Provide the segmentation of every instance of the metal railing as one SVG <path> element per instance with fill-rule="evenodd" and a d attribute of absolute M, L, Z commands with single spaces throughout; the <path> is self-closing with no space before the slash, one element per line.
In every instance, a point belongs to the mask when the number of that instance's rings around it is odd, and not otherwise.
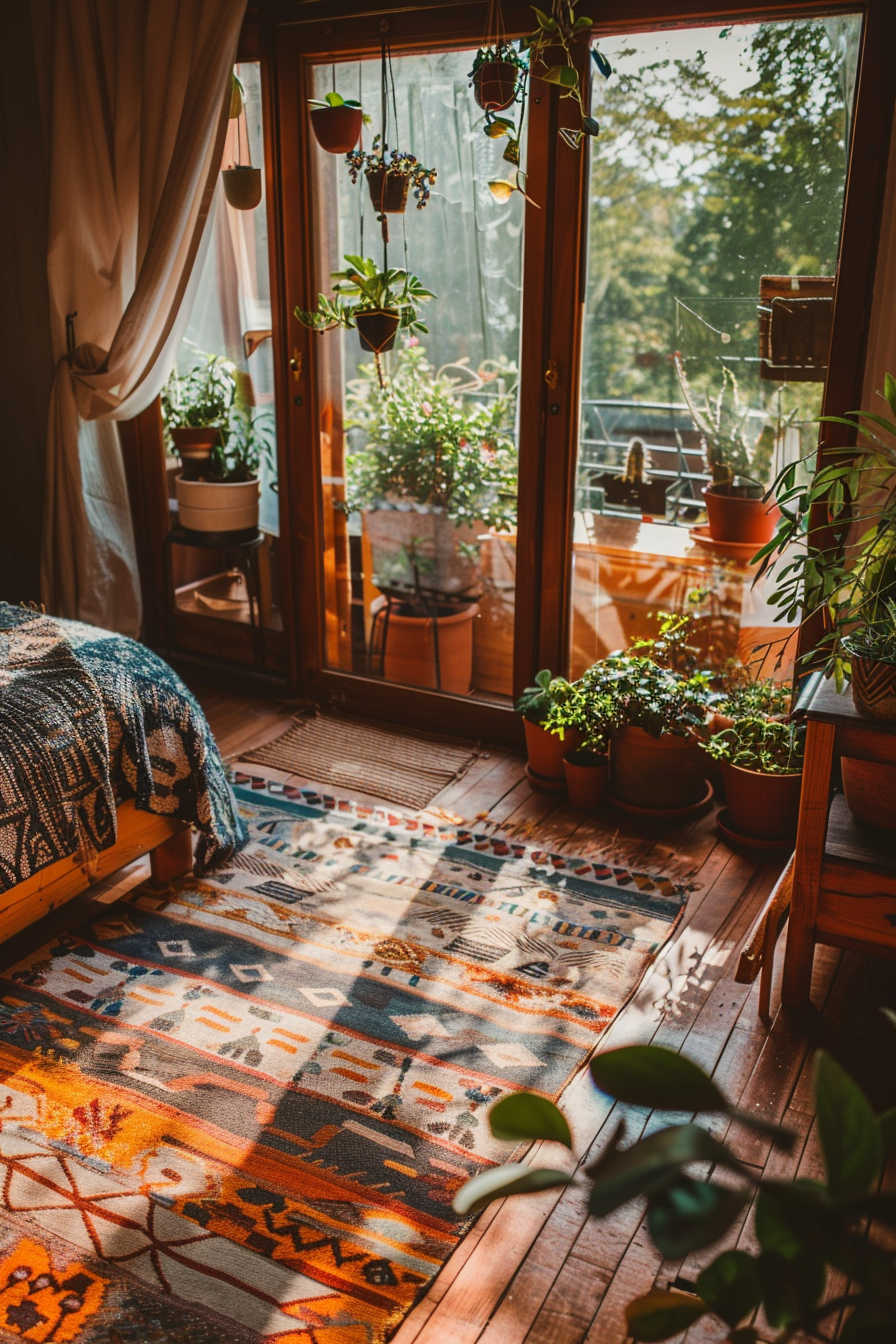
<path fill-rule="evenodd" d="M 577 508 L 598 512 L 617 511 L 615 506 L 605 504 L 605 493 L 597 479 L 603 473 L 616 473 L 623 468 L 631 438 L 642 439 L 647 453 L 650 479 L 668 482 L 670 488 L 670 509 L 694 513 L 703 507 L 701 489 L 710 479 L 704 470 L 699 437 L 686 405 L 682 403 L 627 401 L 611 399 L 583 399 L 577 475 Z"/>

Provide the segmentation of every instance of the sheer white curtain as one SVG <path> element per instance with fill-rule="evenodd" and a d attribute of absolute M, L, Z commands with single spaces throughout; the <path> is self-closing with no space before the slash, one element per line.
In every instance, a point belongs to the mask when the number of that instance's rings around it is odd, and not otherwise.
<path fill-rule="evenodd" d="M 172 363 L 190 305 L 190 288 L 215 185 L 227 124 L 229 79 L 247 0 L 31 0 L 49 167 L 49 279 L 51 325 L 57 369 L 50 404 L 41 577 L 42 597 L 50 611 L 137 634 L 140 616 L 139 590 L 123 469 L 113 421 L 134 417 L 156 397 Z M 74 350 L 66 349 L 66 315 L 74 313 Z"/>

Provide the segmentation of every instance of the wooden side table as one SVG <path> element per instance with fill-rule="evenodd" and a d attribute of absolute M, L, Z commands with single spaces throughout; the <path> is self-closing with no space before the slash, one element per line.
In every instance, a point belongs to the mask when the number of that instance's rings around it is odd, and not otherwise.
<path fill-rule="evenodd" d="M 821 943 L 896 958 L 896 832 L 891 834 L 861 825 L 851 816 L 841 792 L 831 796 L 834 761 L 844 756 L 896 766 L 896 725 L 861 717 L 854 708 L 849 690 L 839 695 L 832 681 L 821 682 L 806 709 L 807 736 L 793 881 L 792 901 L 783 975 L 782 1000 L 787 1007 L 803 1007 L 809 1000 L 815 943 Z"/>

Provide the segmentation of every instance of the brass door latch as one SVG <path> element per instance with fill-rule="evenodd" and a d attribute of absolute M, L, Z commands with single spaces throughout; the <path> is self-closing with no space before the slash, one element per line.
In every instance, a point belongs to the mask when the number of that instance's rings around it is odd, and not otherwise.
<path fill-rule="evenodd" d="M 551 390 L 555 390 L 559 383 L 560 377 L 557 365 L 555 360 L 551 359 L 548 363 L 547 367 L 544 373 L 544 381 Z"/>
<path fill-rule="evenodd" d="M 302 353 L 294 346 L 293 355 L 289 362 L 289 366 L 293 374 L 294 380 L 298 382 L 301 378 L 303 361 Z"/>

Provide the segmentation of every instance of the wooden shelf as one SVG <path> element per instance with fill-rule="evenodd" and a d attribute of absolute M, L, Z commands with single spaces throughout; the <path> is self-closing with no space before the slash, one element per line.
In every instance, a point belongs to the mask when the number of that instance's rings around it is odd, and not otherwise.
<path fill-rule="evenodd" d="M 825 851 L 826 856 L 890 873 L 896 873 L 896 845 L 893 834 L 858 822 L 850 812 L 843 794 L 837 791 L 833 798 L 829 812 Z"/>

